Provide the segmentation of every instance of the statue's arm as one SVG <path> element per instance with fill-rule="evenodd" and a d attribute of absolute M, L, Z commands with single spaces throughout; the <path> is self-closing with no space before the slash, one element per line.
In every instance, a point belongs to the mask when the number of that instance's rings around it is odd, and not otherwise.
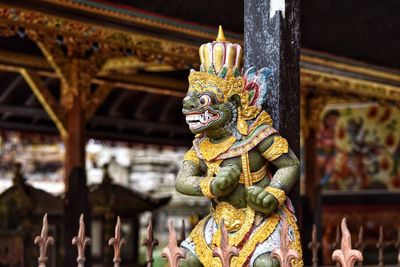
<path fill-rule="evenodd" d="M 200 167 L 200 161 L 192 150 L 189 150 L 185 157 L 180 170 L 177 176 L 176 182 L 175 186 L 177 191 L 181 193 L 186 195 L 197 196 L 203 196 L 203 194 L 200 187 L 200 183 L 203 178 L 202 175 L 202 171 Z"/>
<path fill-rule="evenodd" d="M 265 188 L 254 186 L 249 188 L 246 193 L 246 197 L 248 204 L 256 210 L 268 215 L 275 211 L 278 206 L 284 203 L 285 197 L 289 193 L 299 176 L 300 172 L 300 168 L 298 159 L 290 149 L 286 140 L 278 135 L 272 135 L 263 140 L 258 146 L 259 151 L 267 161 L 274 165 L 277 169 L 269 185 Z"/>
<path fill-rule="evenodd" d="M 278 135 L 274 135 L 268 137 L 259 144 L 258 149 L 261 154 L 273 165 L 277 168 L 277 170 L 274 175 L 269 186 L 280 189 L 284 191 L 286 195 L 290 192 L 293 186 L 299 178 L 300 170 L 299 160 L 293 152 L 288 146 L 287 141 L 282 137 Z"/>

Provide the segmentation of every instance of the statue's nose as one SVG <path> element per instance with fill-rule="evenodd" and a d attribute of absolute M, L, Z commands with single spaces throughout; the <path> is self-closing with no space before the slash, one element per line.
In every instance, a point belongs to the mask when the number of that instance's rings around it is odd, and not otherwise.
<path fill-rule="evenodd" d="M 187 110 L 190 110 L 195 108 L 196 107 L 196 103 L 193 98 L 188 98 L 190 99 L 184 99 L 183 102 L 183 108 Z"/>

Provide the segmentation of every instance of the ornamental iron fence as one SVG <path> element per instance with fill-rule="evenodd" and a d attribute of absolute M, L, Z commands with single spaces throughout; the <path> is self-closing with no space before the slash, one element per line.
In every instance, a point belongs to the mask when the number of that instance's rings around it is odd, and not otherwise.
<path fill-rule="evenodd" d="M 362 267 L 364 248 L 365 248 L 363 227 L 360 227 L 357 241 L 354 248 L 352 246 L 351 235 L 346 223 L 346 219 L 343 217 L 340 227 L 337 232 L 335 242 L 332 247 L 337 247 L 332 254 L 332 260 L 336 262 L 336 266 L 347 267 L 353 267 L 356 263 Z M 177 267 L 180 261 L 186 257 L 185 252 L 179 245 L 185 238 L 185 225 L 183 220 L 180 233 L 178 238 L 172 219 L 168 222 L 169 236 L 168 245 L 162 249 L 162 255 L 168 263 L 168 267 Z M 290 241 L 288 237 L 288 227 L 284 220 L 283 223 L 281 233 L 280 248 L 274 249 L 270 254 L 280 262 L 280 266 L 285 267 L 291 267 L 293 259 L 299 259 L 298 252 L 289 248 Z M 229 245 L 228 237 L 228 233 L 222 220 L 221 225 L 221 235 L 220 246 L 213 249 L 213 257 L 218 257 L 222 263 L 222 267 L 230 267 L 232 258 L 239 255 L 239 249 Z M 48 246 L 55 244 L 54 238 L 48 235 L 48 228 L 47 213 L 43 218 L 43 222 L 41 234 L 34 239 L 34 243 L 39 247 L 38 267 L 46 267 Z M 91 239 L 86 236 L 84 218 L 83 213 L 80 217 L 78 234 L 72 240 L 72 245 L 76 246 L 78 253 L 76 261 L 78 267 L 85 267 L 85 248 L 91 244 Z M 117 217 L 114 237 L 110 238 L 108 244 L 114 249 L 114 255 L 113 259 L 114 267 L 119 267 L 121 263 L 121 250 L 126 242 L 121 234 L 121 219 Z M 152 221 L 150 218 L 148 226 L 146 237 L 142 244 L 146 249 L 147 253 L 146 262 L 146 267 L 152 267 L 154 260 L 153 253 L 155 248 L 158 244 L 158 240 L 154 237 Z M 317 238 L 317 234 L 316 225 L 313 226 L 311 242 L 307 245 L 312 254 L 312 267 L 320 266 L 318 255 L 321 245 Z M 383 227 L 380 227 L 380 232 L 379 239 L 376 245 L 378 252 L 378 262 L 377 266 L 384 266 L 384 250 L 388 243 L 384 241 L 383 234 Z M 399 228 L 397 240 L 391 243 L 397 250 L 397 255 L 398 266 L 400 266 L 400 228 Z"/>

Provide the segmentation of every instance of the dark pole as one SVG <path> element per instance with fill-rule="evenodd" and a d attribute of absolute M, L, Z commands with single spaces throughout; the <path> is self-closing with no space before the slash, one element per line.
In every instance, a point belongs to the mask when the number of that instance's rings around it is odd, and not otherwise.
<path fill-rule="evenodd" d="M 270 113 L 274 121 L 274 126 L 288 141 L 290 146 L 296 155 L 299 156 L 300 148 L 300 84 L 299 68 L 300 48 L 300 0 L 244 0 L 244 19 L 245 69 L 251 66 L 256 66 L 257 68 L 268 67 L 272 69 L 272 87 L 269 93 L 265 109 Z M 299 186 L 296 185 L 290 196 L 297 211 L 297 216 L 299 213 L 300 200 L 299 195 Z"/>
<path fill-rule="evenodd" d="M 259 68 L 266 67 L 272 69 L 272 85 L 268 95 L 267 102 L 265 108 L 273 118 L 274 126 L 288 141 L 291 148 L 298 157 L 300 156 L 300 71 L 299 67 L 300 53 L 300 0 L 244 0 L 244 46 L 245 59 L 244 64 L 246 69 L 252 66 Z M 299 183 L 297 183 L 291 192 L 290 197 L 296 210 L 296 214 L 301 220 L 300 203 L 300 196 Z"/>

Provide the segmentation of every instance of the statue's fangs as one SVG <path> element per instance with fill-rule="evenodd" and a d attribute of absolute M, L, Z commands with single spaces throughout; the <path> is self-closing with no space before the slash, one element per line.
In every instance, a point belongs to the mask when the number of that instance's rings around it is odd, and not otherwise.
<path fill-rule="evenodd" d="M 221 26 L 216 41 L 202 45 L 199 50 L 201 64 L 200 71 L 192 70 L 189 76 L 189 89 L 183 101 L 183 113 L 192 133 L 196 135 L 192 147 L 186 154 L 176 182 L 176 190 L 184 194 L 194 196 L 205 196 L 211 200 L 211 213 L 200 221 L 186 240 L 180 245 L 186 249 L 186 259 L 181 261 L 180 266 L 197 266 L 214 267 L 221 266 L 220 259 L 212 257 L 212 251 L 215 246 L 219 246 L 221 232 L 219 225 L 223 219 L 229 234 L 229 244 L 240 249 L 240 256 L 232 258 L 232 267 L 250 266 L 279 266 L 279 262 L 271 257 L 271 251 L 280 246 L 280 233 L 282 222 L 286 221 L 289 227 L 290 248 L 296 250 L 301 256 L 300 238 L 292 205 L 287 196 L 299 177 L 299 161 L 288 146 L 288 142 L 273 128 L 271 117 L 261 109 L 268 93 L 270 69 L 264 68 L 258 70 L 254 67 L 249 68 L 242 76 L 241 69 L 242 49 L 240 45 L 226 42 Z M 292 266 L 303 266 L 302 260 L 293 260 Z M 269 170 L 271 164 L 276 170 L 272 176 Z"/>

